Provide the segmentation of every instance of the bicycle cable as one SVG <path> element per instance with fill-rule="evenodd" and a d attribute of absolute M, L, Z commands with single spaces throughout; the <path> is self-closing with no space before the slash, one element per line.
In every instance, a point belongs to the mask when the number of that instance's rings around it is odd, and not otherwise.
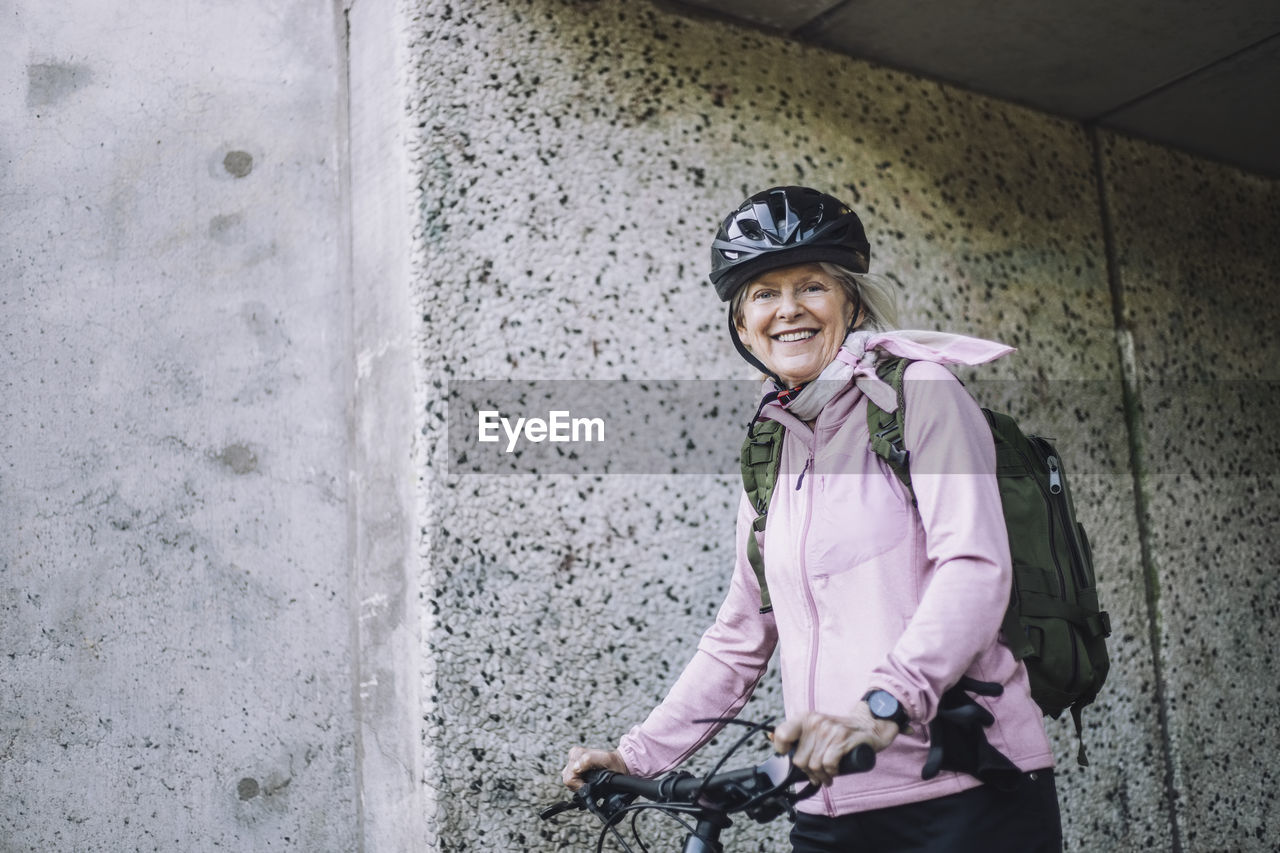
<path fill-rule="evenodd" d="M 620 809 L 608 819 L 602 829 L 596 845 L 596 853 L 603 853 L 605 840 L 611 832 L 617 843 L 621 845 L 625 853 L 633 853 L 633 849 L 616 829 L 616 825 L 622 821 L 628 813 L 632 813 L 632 836 L 642 853 L 648 853 L 649 849 L 639 832 L 636 821 L 645 811 L 656 811 L 680 824 L 685 830 L 692 833 L 696 831 L 695 827 L 679 816 L 680 812 L 696 813 L 696 807 L 670 803 L 632 803 Z"/>
<path fill-rule="evenodd" d="M 707 785 L 713 776 L 719 772 L 730 758 L 755 734 L 762 731 L 772 734 L 774 728 L 772 724 L 774 717 L 769 717 L 762 721 L 755 723 L 734 718 L 706 718 L 694 720 L 694 724 L 717 723 L 721 725 L 736 724 L 748 727 L 748 731 L 729 748 L 725 754 L 703 778 L 702 783 L 690 799 L 696 802 L 704 793 Z"/>

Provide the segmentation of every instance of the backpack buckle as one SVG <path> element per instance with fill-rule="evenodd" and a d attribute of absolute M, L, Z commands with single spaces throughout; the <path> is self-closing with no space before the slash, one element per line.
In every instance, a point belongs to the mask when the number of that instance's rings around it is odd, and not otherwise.
<path fill-rule="evenodd" d="M 874 438 L 888 448 L 887 455 L 887 461 L 899 468 L 905 468 L 908 462 L 909 452 L 902 445 L 902 438 L 896 423 L 892 420 L 875 433 Z"/>

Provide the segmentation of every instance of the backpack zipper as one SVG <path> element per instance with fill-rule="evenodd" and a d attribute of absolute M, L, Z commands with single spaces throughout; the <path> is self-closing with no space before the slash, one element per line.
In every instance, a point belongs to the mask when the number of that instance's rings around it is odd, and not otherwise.
<path fill-rule="evenodd" d="M 1060 524 L 1065 528 L 1065 523 L 1059 516 L 1059 509 L 1062 493 L 1062 480 L 1056 457 L 1047 450 L 1048 445 L 1039 436 L 1031 436 L 1032 442 L 1047 458 L 1043 461 L 1049 472 L 1049 489 L 1045 487 L 1034 473 L 1037 468 L 1019 446 L 1014 449 L 1023 458 L 1028 470 L 1033 472 L 1032 477 L 1051 509 L 1048 515 L 1050 542 L 1055 541 L 1057 528 Z M 1070 685 L 1073 690 L 1077 687 L 1081 677 L 1078 648 L 1079 644 L 1076 628 L 1071 622 L 1066 621 L 1068 636 L 1070 640 L 1072 660 L 1071 665 L 1072 676 Z M 1065 576 L 1055 549 L 1050 549 L 1059 583 L 1061 599 L 1066 600 Z M 1064 530 L 1069 550 L 1074 551 L 1074 543 L 1068 531 Z M 1059 488 L 1054 491 L 1055 484 Z"/>
<path fill-rule="evenodd" d="M 1065 577 L 1060 563 L 1052 547 L 1051 551 L 1060 589 L 1060 595 L 1065 599 L 1066 593 Z M 1033 473 L 1032 478 L 1044 496 L 1046 504 L 1056 507 L 1056 503 L 1050 496 L 1049 491 Z M 1023 460 L 1027 470 L 1034 472 L 1039 466 L 1029 459 L 1020 447 L 1015 447 L 1016 451 Z M 1049 512 L 1050 542 L 1054 541 L 1056 528 L 1055 521 L 1057 513 L 1053 511 Z M 1052 479 L 1052 468 L 1051 470 L 1051 483 Z M 1007 443 L 1012 447 L 1012 443 Z"/>
<path fill-rule="evenodd" d="M 1067 546 L 1071 556 L 1071 568 L 1079 589 L 1087 588 L 1087 579 L 1082 576 L 1083 568 L 1082 551 L 1077 541 L 1075 533 L 1067 523 L 1068 517 L 1065 487 L 1058 460 L 1047 441 L 1039 436 L 1033 436 L 1032 439 L 1046 457 L 1046 463 L 1049 468 L 1049 491 L 1052 496 L 1050 500 L 1063 527 Z"/>
<path fill-rule="evenodd" d="M 1049 468 L 1049 490 L 1052 495 L 1059 495 L 1062 491 L 1062 484 L 1057 457 L 1051 454 L 1046 457 L 1046 462 Z"/>
<path fill-rule="evenodd" d="M 1050 515 L 1051 541 L 1056 527 L 1061 526 L 1070 556 L 1071 570 L 1077 582 L 1077 591 L 1085 586 L 1085 579 L 1080 576 L 1081 556 L 1072 531 L 1067 523 L 1066 495 L 1059 461 L 1048 442 L 1040 436 L 1031 436 L 1032 441 L 1044 456 L 1049 475 L 1048 501 L 1052 508 Z M 1079 636 L 1075 625 L 1067 621 L 1068 636 L 1071 642 L 1072 666 L 1072 679 L 1069 685 L 1072 691 L 1078 688 L 1082 675 L 1079 662 Z M 1065 580 L 1059 563 L 1058 568 L 1063 600 L 1066 600 Z"/>
<path fill-rule="evenodd" d="M 1076 688 L 1081 676 L 1078 647 L 1078 640 L 1076 628 L 1070 621 L 1065 620 L 1071 647 L 1071 680 L 1069 684 L 1072 691 Z M 1057 514 L 1057 501 L 1051 501 L 1052 508 L 1049 514 L 1050 538 L 1051 543 L 1056 540 L 1056 533 L 1059 526 L 1066 527 Z M 1062 600 L 1067 600 L 1067 592 L 1065 586 L 1065 576 L 1055 552 L 1053 557 L 1059 580 Z M 1056 476 L 1057 468 L 1050 467 L 1051 474 Z M 1069 535 L 1066 535 L 1069 550 L 1071 542 Z M 1050 494 L 1058 494 L 1052 492 L 1052 484 L 1050 490 Z M 1051 485 L 1053 480 L 1051 476 Z"/>

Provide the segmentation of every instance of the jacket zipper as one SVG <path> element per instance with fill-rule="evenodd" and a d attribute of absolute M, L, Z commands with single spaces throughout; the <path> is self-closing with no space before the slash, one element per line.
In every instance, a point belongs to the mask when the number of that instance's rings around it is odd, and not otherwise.
<path fill-rule="evenodd" d="M 816 603 L 811 584 L 806 558 L 807 542 L 813 511 L 813 477 L 808 477 L 809 484 L 805 492 L 804 518 L 799 543 L 799 565 L 805 596 L 810 618 L 810 646 L 808 682 L 808 709 L 814 711 L 816 704 L 816 688 L 819 638 L 818 617 Z M 817 435 L 814 429 L 813 446 L 797 480 L 797 492 L 805 478 L 805 474 L 812 466 L 817 450 Z M 827 816 L 835 816 L 834 806 L 829 789 L 824 786 L 822 794 Z"/>

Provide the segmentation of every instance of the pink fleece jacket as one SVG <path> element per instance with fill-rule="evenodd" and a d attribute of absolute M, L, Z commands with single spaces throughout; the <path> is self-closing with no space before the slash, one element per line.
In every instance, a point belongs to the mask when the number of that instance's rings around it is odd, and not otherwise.
<path fill-rule="evenodd" d="M 778 646 L 786 715 L 813 710 L 842 716 L 871 688 L 886 689 L 906 707 L 913 726 L 880 755 L 874 771 L 840 778 L 798 808 L 811 813 L 834 815 L 903 804 L 956 793 L 981 784 L 970 775 L 945 772 L 926 782 L 920 776 L 929 745 L 927 724 L 936 715 L 940 696 L 964 674 L 1005 687 L 1001 697 L 978 699 L 996 718 L 986 731 L 989 741 L 1024 771 L 1054 766 L 1039 707 L 1031 699 L 1025 667 L 1016 661 L 998 634 L 1012 579 L 1008 543 L 994 471 L 994 445 L 980 408 L 945 366 L 921 360 L 906 370 L 906 437 L 917 508 L 889 467 L 869 449 L 864 376 L 848 384 L 821 409 L 812 429 L 773 403 L 762 414 L 787 426 L 778 481 L 771 501 L 762 549 L 774 611 L 761 615 L 759 586 L 746 557 L 745 541 L 755 514 L 744 494 L 737 519 L 738 553 L 730 589 L 714 623 L 704 634 L 694 657 L 658 708 L 620 740 L 619 749 L 631 773 L 653 777 L 679 764 L 714 735 L 717 726 L 692 724 L 693 719 L 734 716 L 748 699 Z M 890 332 L 885 348 L 920 357 L 923 352 L 895 344 Z M 884 385 L 871 391 L 881 400 Z"/>

